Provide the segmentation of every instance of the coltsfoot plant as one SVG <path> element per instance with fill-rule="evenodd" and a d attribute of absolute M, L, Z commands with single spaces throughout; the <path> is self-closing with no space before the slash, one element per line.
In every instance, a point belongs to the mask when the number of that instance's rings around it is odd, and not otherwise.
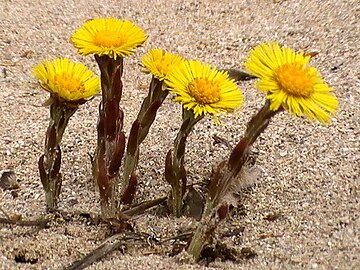
<path fill-rule="evenodd" d="M 50 98 L 46 103 L 50 108 L 50 122 L 46 134 L 44 154 L 39 159 L 40 178 L 45 192 L 47 210 L 56 210 L 61 187 L 61 152 L 60 145 L 63 134 L 70 118 L 82 104 L 95 95 L 101 87 L 101 97 L 97 127 L 97 146 L 92 162 L 92 174 L 100 195 L 101 213 L 104 218 L 121 219 L 121 204 L 130 204 L 133 200 L 139 179 L 136 171 L 140 153 L 140 146 L 148 134 L 160 107 L 170 93 L 173 101 L 182 103 L 182 122 L 172 147 L 166 155 L 164 179 L 172 186 L 168 204 L 170 212 L 176 217 L 183 215 L 185 194 L 188 186 L 185 165 L 186 141 L 194 126 L 206 116 L 212 117 L 215 124 L 219 124 L 218 115 L 228 113 L 239 113 L 239 109 L 244 102 L 243 95 L 235 81 L 256 79 L 258 89 L 266 94 L 266 101 L 256 114 L 251 118 L 243 135 L 226 160 L 219 163 L 207 186 L 206 201 L 201 218 L 186 251 L 198 260 L 205 244 L 220 222 L 225 219 L 229 211 L 229 206 L 225 199 L 231 191 L 231 187 L 242 181 L 242 173 L 252 145 L 265 130 L 274 116 L 285 110 L 297 117 L 305 117 L 327 125 L 339 105 L 330 87 L 326 84 L 316 68 L 309 66 L 311 56 L 303 52 L 298 53 L 275 42 L 263 43 L 251 50 L 245 64 L 249 74 L 235 69 L 220 70 L 208 64 L 195 60 L 188 60 L 159 48 L 150 50 L 142 59 L 141 64 L 142 71 L 152 75 L 148 92 L 132 125 L 127 140 L 123 128 L 124 115 L 121 105 L 123 86 L 122 82 L 124 59 L 133 54 L 136 48 L 143 45 L 147 38 L 143 30 L 130 21 L 113 18 L 98 18 L 86 22 L 71 36 L 71 41 L 81 55 L 94 55 L 100 71 L 100 80 L 84 66 L 63 58 L 56 59 L 52 62 L 46 61 L 34 68 L 34 73 L 44 89 L 50 93 Z M 156 203 L 164 201 L 157 199 Z"/>
<path fill-rule="evenodd" d="M 228 73 L 224 71 L 219 71 L 210 65 L 193 60 L 187 60 L 172 69 L 166 81 L 168 88 L 175 95 L 174 100 L 181 103 L 183 107 L 182 114 L 182 124 L 174 143 L 173 149 L 169 151 L 166 157 L 165 174 L 165 179 L 172 187 L 172 194 L 171 198 L 172 212 L 174 216 L 178 217 L 182 214 L 183 204 L 183 197 L 185 193 L 187 184 L 186 177 L 186 171 L 184 165 L 184 160 L 186 140 L 194 125 L 202 119 L 206 115 L 211 115 L 218 124 L 217 114 L 223 112 L 232 112 L 240 106 L 243 102 L 243 97 L 234 80 L 230 79 Z"/>
<path fill-rule="evenodd" d="M 229 192 L 229 188 L 241 170 L 247 158 L 252 145 L 269 124 L 273 116 L 280 112 L 285 110 L 298 117 L 304 116 L 310 120 L 317 120 L 324 125 L 330 121 L 329 113 L 333 113 L 337 110 L 338 104 L 336 97 L 332 94 L 332 90 L 324 81 L 316 68 L 307 66 L 311 56 L 304 53 L 297 53 L 274 42 L 275 43 L 262 43 L 251 51 L 245 64 L 249 72 L 258 78 L 257 88 L 267 94 L 265 104 L 250 120 L 244 135 L 232 151 L 228 160 L 219 164 L 209 186 L 205 208 L 202 218 L 187 250 L 195 259 L 199 259 L 201 251 L 210 234 L 218 223 L 215 219 L 223 220 L 228 210 L 223 203 L 224 196 Z"/>
<path fill-rule="evenodd" d="M 152 75 L 148 93 L 142 104 L 136 119 L 133 123 L 130 131 L 125 158 L 123 177 L 125 183 L 129 183 L 129 187 L 126 193 L 123 194 L 123 203 L 130 203 L 132 200 L 134 195 L 137 182 L 137 177 L 135 172 L 139 156 L 140 146 L 146 137 L 152 124 L 154 121 L 158 110 L 168 95 L 169 92 L 165 86 L 163 81 L 167 78 L 169 71 L 174 66 L 178 65 L 184 60 L 178 55 L 172 54 L 161 49 L 153 49 L 142 58 L 142 63 L 143 71 Z"/>
<path fill-rule="evenodd" d="M 133 54 L 135 48 L 143 45 L 147 38 L 143 30 L 131 22 L 126 20 L 121 20 L 114 18 L 100 18 L 87 21 L 82 27 L 76 30 L 70 39 L 81 55 L 94 55 L 101 72 L 101 79 L 102 99 L 99 106 L 99 115 L 97 127 L 98 136 L 96 153 L 93 159 L 93 173 L 94 181 L 98 186 L 100 195 L 102 215 L 111 217 L 115 216 L 119 208 L 119 201 L 128 188 L 133 189 L 134 183 L 129 186 L 129 178 L 126 178 L 127 182 L 121 181 L 119 171 L 125 148 L 125 135 L 123 131 L 123 123 L 124 113 L 120 106 L 123 88 L 122 78 L 123 72 L 123 64 L 124 58 Z"/>
<path fill-rule="evenodd" d="M 45 191 L 46 203 L 47 210 L 52 211 L 57 208 L 57 204 L 61 189 L 62 181 L 60 170 L 61 162 L 61 151 L 60 144 L 69 120 L 71 116 L 75 113 L 79 106 L 99 92 L 100 88 L 100 83 L 99 78 L 95 77 L 92 71 L 88 70 L 83 64 L 75 63 L 68 59 L 64 58 L 58 58 L 52 61 L 47 60 L 40 64 L 34 67 L 33 72 L 35 76 L 40 82 L 43 89 L 50 93 L 50 98 L 43 104 L 50 107 L 50 122 L 46 133 L 44 154 L 40 158 L 38 163 L 41 182 Z"/>

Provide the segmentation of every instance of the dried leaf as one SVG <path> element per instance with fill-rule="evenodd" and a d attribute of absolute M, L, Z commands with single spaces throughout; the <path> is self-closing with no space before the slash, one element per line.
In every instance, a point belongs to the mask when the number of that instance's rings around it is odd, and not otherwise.
<path fill-rule="evenodd" d="M 235 80 L 236 81 L 246 81 L 258 78 L 255 76 L 242 71 L 239 69 L 229 68 L 231 69 L 223 69 L 223 71 L 226 71 L 229 75 L 230 78 Z"/>
<path fill-rule="evenodd" d="M 252 249 L 248 247 L 243 247 L 240 252 L 242 258 L 247 259 L 251 259 L 257 256 L 257 253 Z"/>
<path fill-rule="evenodd" d="M 237 261 L 237 258 L 239 255 L 235 248 L 228 247 L 226 244 L 222 243 L 218 243 L 214 246 L 207 246 L 202 250 L 201 254 L 200 259 L 204 260 L 204 259 L 209 263 L 216 260 L 216 259 L 220 259 L 222 261 L 228 261 L 226 260 L 233 261 Z"/>
<path fill-rule="evenodd" d="M 5 190 L 9 190 L 18 189 L 19 187 L 17 180 L 16 174 L 14 171 L 10 170 L 6 171 L 3 171 L 1 176 L 0 179 L 0 187 L 4 189 Z"/>
<path fill-rule="evenodd" d="M 191 187 L 193 186 L 189 187 L 184 199 L 184 215 L 190 217 L 197 219 L 195 220 L 200 220 L 202 215 L 205 204 L 205 199 L 202 193 L 193 187 Z"/>
<path fill-rule="evenodd" d="M 272 212 L 274 213 L 270 213 L 263 218 L 265 220 L 270 221 L 274 221 L 280 218 L 283 215 L 279 212 Z"/>

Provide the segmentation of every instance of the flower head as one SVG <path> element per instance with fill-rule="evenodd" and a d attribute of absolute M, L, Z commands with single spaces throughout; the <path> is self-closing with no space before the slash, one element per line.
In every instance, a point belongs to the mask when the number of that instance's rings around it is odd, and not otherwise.
<path fill-rule="evenodd" d="M 173 54 L 172 54 L 161 49 L 153 49 L 147 53 L 142 59 L 141 63 L 144 68 L 144 72 L 149 73 L 150 73 L 160 81 L 164 81 L 168 74 L 171 68 L 171 67 L 179 65 L 182 60 L 183 62 L 183 57 Z"/>
<path fill-rule="evenodd" d="M 52 61 L 46 60 L 42 63 L 34 67 L 33 72 L 36 78 L 40 80 L 41 86 L 53 96 L 61 101 L 70 102 L 76 102 L 83 101 L 93 96 L 99 92 L 100 88 L 100 82 L 99 78 L 94 76 L 93 72 L 87 69 L 85 65 L 78 63 L 76 63 L 66 58 L 58 58 Z"/>
<path fill-rule="evenodd" d="M 191 60 L 181 62 L 178 66 L 172 68 L 165 82 L 171 92 L 175 93 L 175 101 L 182 103 L 183 107 L 188 110 L 193 110 L 195 118 L 202 115 L 209 114 L 216 118 L 216 114 L 223 111 L 233 111 L 243 103 L 243 97 L 234 80 L 230 79 L 226 71 L 220 71 L 208 64 L 204 64 L 199 61 Z"/>
<path fill-rule="evenodd" d="M 329 113 L 333 113 L 337 110 L 338 104 L 336 97 L 332 94 L 332 90 L 323 80 L 316 68 L 307 66 L 311 57 L 302 53 L 296 53 L 288 48 L 280 47 L 278 43 L 263 43 L 252 50 L 245 64 L 248 70 L 259 78 L 258 87 L 261 91 L 267 92 L 267 99 L 271 102 L 270 109 L 275 111 L 282 107 L 296 116 L 304 116 L 311 120 L 316 119 L 322 123 L 328 123 L 330 119 Z"/>
<path fill-rule="evenodd" d="M 130 21 L 113 18 L 100 18 L 86 21 L 81 28 L 77 29 L 71 38 L 71 40 L 75 47 L 78 48 L 80 54 L 84 55 L 95 54 L 100 56 L 107 55 L 111 58 L 115 59 L 118 57 L 123 57 L 131 55 L 134 51 L 134 49 L 142 45 L 146 41 L 147 37 L 142 29 L 138 27 Z"/>

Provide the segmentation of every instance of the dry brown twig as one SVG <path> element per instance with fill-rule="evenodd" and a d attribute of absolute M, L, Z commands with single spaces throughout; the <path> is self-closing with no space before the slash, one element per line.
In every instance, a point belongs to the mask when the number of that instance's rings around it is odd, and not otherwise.
<path fill-rule="evenodd" d="M 86 268 L 96 262 L 100 260 L 109 254 L 113 251 L 118 249 L 126 245 L 127 240 L 141 240 L 144 238 L 139 234 L 135 234 L 133 233 L 127 234 L 122 233 L 111 236 L 105 240 L 102 244 L 87 255 L 80 260 L 75 262 L 68 267 L 64 268 L 64 270 L 81 270 Z"/>
<path fill-rule="evenodd" d="M 142 202 L 122 212 L 122 214 L 129 216 L 132 216 L 137 215 L 142 213 L 146 210 L 153 207 L 158 205 L 161 204 L 167 200 L 167 196 L 156 199 Z"/>
<path fill-rule="evenodd" d="M 47 219 L 41 218 L 34 220 L 18 220 L 10 218 L 0 218 L 0 223 L 3 224 L 11 224 L 19 226 L 35 226 L 41 228 L 46 228 L 48 224 L 49 220 Z"/>
<path fill-rule="evenodd" d="M 1 218 L 0 216 L 0 224 L 10 224 L 20 226 L 35 226 L 41 228 L 46 228 L 49 221 L 49 220 L 42 217 L 34 220 L 20 220 L 18 216 L 14 217 L 11 217 L 5 210 L 0 207 L 0 211 L 5 217 L 6 218 Z"/>
<path fill-rule="evenodd" d="M 81 259 L 73 263 L 69 266 L 63 269 L 66 270 L 79 270 L 84 269 L 105 257 L 113 251 L 118 249 L 126 245 L 128 240 L 144 240 L 144 236 L 142 234 L 130 232 L 125 233 L 121 233 L 113 235 L 108 238 L 99 246 L 87 255 Z M 167 197 L 162 197 L 160 198 L 143 202 L 136 205 L 120 213 L 122 215 L 118 216 L 119 222 L 129 220 L 132 216 L 136 215 L 141 214 L 146 210 L 150 208 L 160 204 L 166 201 Z M 116 220 L 112 219 L 104 219 L 103 221 L 111 225 L 117 225 Z"/>

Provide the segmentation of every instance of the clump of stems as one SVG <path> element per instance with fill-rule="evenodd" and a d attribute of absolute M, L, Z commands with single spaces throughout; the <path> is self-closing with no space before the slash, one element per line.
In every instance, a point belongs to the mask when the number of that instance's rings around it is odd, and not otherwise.
<path fill-rule="evenodd" d="M 97 130 L 98 134 L 96 151 L 93 160 L 93 177 L 98 186 L 100 195 L 102 215 L 107 216 L 114 216 L 118 210 L 118 202 L 116 199 L 118 192 L 126 187 L 118 185 L 122 184 L 119 180 L 119 170 L 125 147 L 125 135 L 122 130 L 123 126 L 123 112 L 120 106 L 123 86 L 122 82 L 123 66 L 123 58 L 119 56 L 116 60 L 106 55 L 102 56 L 94 55 L 100 69 L 101 75 L 101 80 L 102 98 L 99 107 L 99 116 L 97 126 Z"/>
<path fill-rule="evenodd" d="M 165 177 L 166 181 L 170 184 L 172 188 L 170 205 L 171 205 L 172 214 L 177 217 L 181 217 L 183 206 L 183 197 L 186 191 L 187 180 L 186 179 L 186 171 L 184 165 L 184 161 L 186 142 L 188 136 L 196 123 L 204 117 L 197 117 L 196 119 L 192 110 L 187 110 L 183 108 L 182 113 L 182 124 L 180 129 L 174 141 L 173 149 L 169 150 L 166 157 L 165 166 Z"/>
<path fill-rule="evenodd" d="M 238 177 L 241 170 L 246 161 L 251 147 L 259 136 L 268 126 L 272 117 L 283 109 L 275 110 L 277 111 L 270 110 L 270 102 L 266 101 L 265 105 L 253 116 L 247 126 L 245 133 L 239 142 L 233 149 L 228 160 L 219 164 L 216 171 L 213 175 L 210 183 L 208 187 L 208 192 L 204 211 L 200 222 L 187 249 L 187 252 L 194 256 L 195 259 L 198 260 L 203 247 L 211 233 L 214 231 L 218 223 L 214 222 L 217 213 L 221 221 L 226 215 L 226 208 L 221 206 L 224 198 L 233 182 L 234 178 Z M 221 210 L 219 215 L 219 209 Z"/>
<path fill-rule="evenodd" d="M 50 106 L 50 119 L 46 134 L 44 154 L 39 158 L 38 165 L 41 180 L 45 193 L 47 210 L 52 211 L 56 210 L 62 183 L 62 177 L 60 172 L 61 162 L 61 150 L 60 145 L 64 133 L 70 118 L 77 110 L 80 105 L 84 103 L 98 92 L 100 88 L 99 79 L 89 70 L 83 65 L 72 61 L 66 58 L 58 58 L 51 61 L 46 60 L 42 63 L 35 66 L 33 72 L 38 79 L 44 90 L 50 93 L 50 97 L 44 105 Z"/>
<path fill-rule="evenodd" d="M 152 124 L 154 121 L 158 110 L 167 96 L 169 91 L 163 89 L 163 82 L 153 76 L 150 85 L 147 97 L 144 99 L 136 119 L 133 123 L 130 132 L 126 152 L 124 164 L 124 170 L 123 174 L 124 182 L 128 187 L 128 191 L 122 195 L 122 203 L 131 203 L 134 197 L 137 181 L 137 176 L 135 172 L 138 162 L 140 146 L 146 137 Z"/>
<path fill-rule="evenodd" d="M 60 144 L 66 127 L 70 118 L 76 111 L 78 107 L 76 105 L 70 106 L 67 104 L 52 98 L 52 102 L 50 106 L 50 118 L 49 125 L 46 132 L 45 147 L 44 154 L 40 156 L 38 164 L 41 182 L 45 191 L 46 207 L 48 211 L 54 211 L 57 207 L 58 199 L 60 194 L 62 182 L 62 177 L 60 172 L 61 162 L 61 151 Z"/>

